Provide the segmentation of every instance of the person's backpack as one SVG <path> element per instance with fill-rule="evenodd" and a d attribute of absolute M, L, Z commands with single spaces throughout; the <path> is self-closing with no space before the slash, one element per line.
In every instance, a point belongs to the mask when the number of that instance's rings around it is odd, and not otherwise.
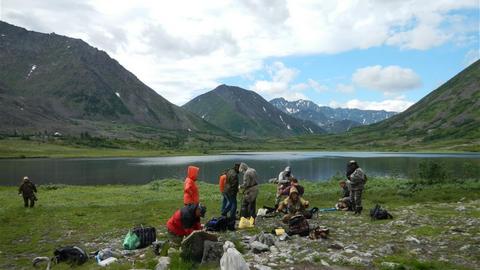
<path fill-rule="evenodd" d="M 136 248 L 143 248 L 149 246 L 155 241 L 156 241 L 156 229 L 153 227 L 145 227 L 141 226 L 143 227 L 137 227 L 133 229 L 133 233 L 137 235 L 138 237 L 140 242 L 138 247 Z"/>
<path fill-rule="evenodd" d="M 296 215 L 292 217 L 291 217 L 288 224 L 289 226 L 287 233 L 289 236 L 297 234 L 301 236 L 308 236 L 310 232 L 309 224 L 305 217 L 302 215 Z"/>
<path fill-rule="evenodd" d="M 224 190 L 224 187 L 226 182 L 227 176 L 226 174 L 222 174 L 221 176 L 220 174 L 219 180 L 219 184 L 220 192 L 222 192 L 223 194 Z"/>
<path fill-rule="evenodd" d="M 389 213 L 386 211 L 388 210 L 382 209 L 382 207 L 378 204 L 376 204 L 374 208 L 370 210 L 370 216 L 372 220 L 393 219 L 392 218 L 394 217 Z"/>
<path fill-rule="evenodd" d="M 88 260 L 88 256 L 85 251 L 80 248 L 76 246 L 65 246 L 67 247 L 63 247 L 55 249 L 53 261 L 57 263 L 62 262 L 66 262 L 72 264 L 81 265 L 87 261 Z"/>
<path fill-rule="evenodd" d="M 218 217 L 215 217 L 211 219 L 207 222 L 205 226 L 207 231 L 226 231 L 227 229 L 228 224 L 228 220 L 226 217 L 222 216 Z"/>

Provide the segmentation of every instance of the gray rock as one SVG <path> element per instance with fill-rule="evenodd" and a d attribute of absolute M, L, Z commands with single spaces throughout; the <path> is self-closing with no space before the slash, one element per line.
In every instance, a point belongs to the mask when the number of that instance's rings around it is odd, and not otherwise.
<path fill-rule="evenodd" d="M 469 249 L 470 249 L 471 245 L 468 244 L 463 246 L 460 248 L 460 251 L 465 251 Z"/>
<path fill-rule="evenodd" d="M 420 244 L 422 242 L 416 238 L 412 236 L 408 236 L 405 240 L 408 242 L 411 242 L 416 244 Z"/>
<path fill-rule="evenodd" d="M 253 267 L 255 268 L 253 269 L 260 270 L 271 270 L 272 268 L 268 266 L 257 264 L 256 263 Z"/>
<path fill-rule="evenodd" d="M 371 260 L 365 258 L 357 257 L 359 256 L 355 256 L 347 260 L 353 264 L 366 266 L 370 265 L 371 261 Z"/>
<path fill-rule="evenodd" d="M 257 241 L 255 241 L 250 244 L 250 246 L 251 248 L 254 253 L 259 253 L 263 252 L 268 251 L 270 250 L 268 245 L 267 247 L 267 245 Z"/>
<path fill-rule="evenodd" d="M 338 253 L 335 253 L 333 254 L 329 257 L 330 261 L 334 262 L 335 263 L 343 262 L 347 261 L 347 258 L 344 256 Z"/>
<path fill-rule="evenodd" d="M 265 233 L 261 232 L 263 233 L 258 234 L 249 240 L 250 243 L 257 241 L 264 244 L 268 246 L 273 246 L 275 243 L 275 237 L 273 234 Z"/>
<path fill-rule="evenodd" d="M 380 253 L 385 255 L 389 255 L 393 254 L 396 250 L 396 249 L 395 245 L 391 244 L 385 244 L 385 245 L 379 248 L 378 251 Z"/>
<path fill-rule="evenodd" d="M 160 257 L 158 260 L 158 264 L 156 265 L 155 270 L 167 270 L 170 264 L 170 258 L 168 257 Z"/>
<path fill-rule="evenodd" d="M 204 251 L 204 242 L 207 240 L 217 242 L 218 240 L 217 236 L 203 231 L 195 231 L 183 240 L 181 244 L 181 257 L 187 260 L 192 260 L 196 262 L 201 262 L 203 257 Z"/>
<path fill-rule="evenodd" d="M 457 211 L 465 211 L 466 209 L 466 207 L 462 205 L 454 209 Z"/>
<path fill-rule="evenodd" d="M 344 247 L 343 243 L 337 241 L 328 246 L 330 247 L 330 248 L 339 250 L 344 249 Z"/>
<path fill-rule="evenodd" d="M 201 263 L 203 264 L 212 262 L 219 263 L 220 260 L 223 255 L 223 243 L 221 242 L 215 242 L 207 240 L 205 241 L 204 242 L 204 246 L 203 255 Z"/>
<path fill-rule="evenodd" d="M 290 239 L 290 236 L 289 235 L 285 233 L 286 234 L 281 234 L 283 235 L 279 236 L 279 240 L 281 241 L 285 241 Z"/>

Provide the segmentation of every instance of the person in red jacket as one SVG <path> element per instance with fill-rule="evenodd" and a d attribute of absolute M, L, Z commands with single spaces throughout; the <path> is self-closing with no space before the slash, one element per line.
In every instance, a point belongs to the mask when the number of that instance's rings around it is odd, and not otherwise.
<path fill-rule="evenodd" d="M 184 188 L 184 205 L 193 204 L 198 204 L 199 202 L 199 193 L 198 188 L 196 184 L 196 181 L 198 176 L 199 168 L 194 166 L 189 166 L 187 172 L 187 178 L 185 179 Z"/>
<path fill-rule="evenodd" d="M 207 208 L 199 204 L 190 204 L 178 210 L 177 210 L 167 222 L 167 228 L 169 233 L 175 236 L 182 237 L 187 236 L 196 230 L 201 230 L 202 228 L 200 221 L 200 217 L 204 217 Z"/>

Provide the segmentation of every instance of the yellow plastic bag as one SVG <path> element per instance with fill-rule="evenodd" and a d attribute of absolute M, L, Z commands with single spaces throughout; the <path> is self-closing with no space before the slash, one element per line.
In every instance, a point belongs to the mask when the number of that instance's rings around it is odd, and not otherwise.
<path fill-rule="evenodd" d="M 282 228 L 278 228 L 274 230 L 276 231 L 275 232 L 277 236 L 281 236 L 281 235 L 285 234 L 285 230 Z"/>
<path fill-rule="evenodd" d="M 241 229 L 251 228 L 254 227 L 254 220 L 252 216 L 250 219 L 249 219 L 242 217 L 241 218 L 239 222 L 238 228 Z"/>

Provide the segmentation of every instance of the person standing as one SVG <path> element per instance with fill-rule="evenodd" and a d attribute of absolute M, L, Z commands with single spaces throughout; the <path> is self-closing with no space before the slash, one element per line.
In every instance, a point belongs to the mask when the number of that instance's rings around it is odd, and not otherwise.
<path fill-rule="evenodd" d="M 196 182 L 198 176 L 199 170 L 199 168 L 194 166 L 188 166 L 187 172 L 187 176 L 185 180 L 184 187 L 184 205 L 193 204 L 198 204 L 199 202 L 199 193 L 198 188 Z"/>
<path fill-rule="evenodd" d="M 37 200 L 35 193 L 37 193 L 37 190 L 35 184 L 30 180 L 28 176 L 25 176 L 22 181 L 19 187 L 18 193 L 23 196 L 24 203 L 24 207 L 28 207 L 33 208 L 36 200 Z"/>
<path fill-rule="evenodd" d="M 362 194 L 367 178 L 365 174 L 358 164 L 354 159 L 348 162 L 346 170 L 346 176 L 348 180 L 347 182 L 350 188 L 350 198 L 355 215 L 360 215 L 363 209 L 362 204 Z"/>
<path fill-rule="evenodd" d="M 241 163 L 239 169 L 240 172 L 244 174 L 243 179 L 243 183 L 240 188 L 243 190 L 244 197 L 243 198 L 241 212 L 241 216 L 247 218 L 251 217 L 256 218 L 256 199 L 258 195 L 258 178 L 257 173 L 255 169 L 251 168 L 245 163 Z"/>
<path fill-rule="evenodd" d="M 238 178 L 240 163 L 235 163 L 234 167 L 228 170 L 226 174 L 226 179 L 223 192 L 224 196 L 226 199 L 226 205 L 222 211 L 222 216 L 227 216 L 230 212 L 230 218 L 235 220 L 236 216 L 237 206 L 237 196 L 239 184 L 239 180 Z"/>

